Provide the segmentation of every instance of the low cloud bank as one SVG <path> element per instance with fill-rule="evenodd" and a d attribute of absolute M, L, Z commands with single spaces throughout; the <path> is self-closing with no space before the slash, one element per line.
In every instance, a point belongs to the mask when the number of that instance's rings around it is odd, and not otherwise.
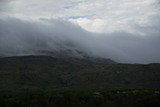
<path fill-rule="evenodd" d="M 93 33 L 86 31 L 79 26 L 73 24 L 69 22 L 64 20 L 49 19 L 43 19 L 36 21 L 27 21 L 14 18 L 8 18 L 0 19 L 0 55 L 3 56 L 27 55 L 32 55 L 39 54 L 43 51 L 48 51 L 52 52 L 57 51 L 73 50 L 77 50 L 86 54 L 97 57 L 105 58 L 109 58 L 118 62 L 129 63 L 160 63 L 160 32 L 156 26 L 157 29 L 150 28 L 139 28 L 144 31 L 148 35 L 142 36 L 137 34 L 133 34 L 122 31 L 120 32 L 115 32 L 108 34 L 103 34 Z M 138 25 L 137 28 L 138 30 Z"/>

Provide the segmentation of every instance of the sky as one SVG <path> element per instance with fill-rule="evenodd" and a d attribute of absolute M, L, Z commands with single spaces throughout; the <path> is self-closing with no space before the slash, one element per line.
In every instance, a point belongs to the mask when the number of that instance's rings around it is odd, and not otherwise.
<path fill-rule="evenodd" d="M 129 63 L 160 63 L 160 0 L 0 0 L 0 54 L 11 55 L 17 55 L 26 53 L 31 54 L 35 53 L 39 50 L 47 50 L 52 51 L 57 50 L 72 49 L 76 49 L 84 52 L 90 55 L 103 58 L 110 58 L 118 62 Z"/>

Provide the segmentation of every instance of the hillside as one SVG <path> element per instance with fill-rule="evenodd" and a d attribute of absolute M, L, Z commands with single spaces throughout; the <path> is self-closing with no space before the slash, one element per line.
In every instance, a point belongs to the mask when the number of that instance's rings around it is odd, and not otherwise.
<path fill-rule="evenodd" d="M 150 64 L 146 65 L 138 64 L 120 64 L 108 59 L 88 58 L 56 58 L 48 56 L 22 56 L 20 57 L 12 57 L 0 58 L 0 89 L 2 90 L 17 89 L 29 88 L 33 89 L 46 88 L 67 88 L 65 87 L 74 88 L 114 88 L 118 87 L 129 88 L 160 88 L 160 64 Z"/>

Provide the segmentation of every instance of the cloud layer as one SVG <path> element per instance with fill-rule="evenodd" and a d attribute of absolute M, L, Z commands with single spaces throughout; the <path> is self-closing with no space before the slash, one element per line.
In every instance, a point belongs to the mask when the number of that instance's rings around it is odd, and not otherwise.
<path fill-rule="evenodd" d="M 160 62 L 160 40 L 159 31 L 150 33 L 151 36 L 140 36 L 136 35 L 136 36 L 126 32 L 116 32 L 108 34 L 99 34 L 88 32 L 82 29 L 82 28 L 71 23 L 63 20 L 59 20 L 51 19 L 52 20 L 45 19 L 37 21 L 26 21 L 18 19 L 12 18 L 6 18 L 0 20 L 0 54 L 7 55 L 14 55 L 33 54 L 37 54 L 41 51 L 54 51 L 73 50 L 77 50 L 85 53 L 89 55 L 104 58 L 110 58 L 118 62 L 141 63 Z"/>
<path fill-rule="evenodd" d="M 152 22 L 152 18 L 159 17 L 160 15 L 160 11 L 159 0 L 33 0 L 1 0 L 0 4 L 4 4 L 0 6 L 1 10 L 1 15 L 7 15 L 16 17 L 24 19 L 24 18 L 28 19 L 29 18 L 33 19 L 46 18 L 59 18 L 68 20 L 79 25 L 85 29 L 92 32 L 106 33 L 110 32 L 119 31 L 126 31 L 126 30 L 131 33 L 136 33 L 141 34 L 145 33 L 134 28 L 135 25 L 144 26 L 148 26 L 153 23 Z"/>
<path fill-rule="evenodd" d="M 35 54 L 39 54 L 40 51 L 54 51 L 73 50 L 77 50 L 85 53 L 89 55 L 99 57 L 106 58 L 110 58 L 114 60 L 119 62 L 140 63 L 145 63 L 160 62 L 160 6 L 159 0 L 93 0 L 33 0 L 0 0 L 0 55 L 14 55 Z"/>

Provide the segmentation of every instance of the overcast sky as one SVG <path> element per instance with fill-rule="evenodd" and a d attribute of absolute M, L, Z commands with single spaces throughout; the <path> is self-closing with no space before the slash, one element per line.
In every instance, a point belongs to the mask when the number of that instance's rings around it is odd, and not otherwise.
<path fill-rule="evenodd" d="M 160 62 L 160 0 L 0 0 L 0 54 L 4 53 L 8 54 L 10 49 L 14 53 L 22 51 L 22 47 L 26 49 L 27 52 L 33 51 L 38 48 L 46 49 L 47 46 L 49 50 L 55 49 L 55 41 L 57 41 L 57 38 L 63 38 L 62 40 L 58 39 L 65 48 L 66 41 L 77 43 L 75 47 L 87 53 L 91 53 L 94 55 L 99 57 L 110 58 L 120 62 L 145 63 Z M 41 45 L 38 47 L 36 43 L 35 44 L 29 43 L 34 39 L 38 40 Z M 36 48 L 28 48 L 33 46 Z M 48 38 L 52 38 L 51 40 Z"/>

